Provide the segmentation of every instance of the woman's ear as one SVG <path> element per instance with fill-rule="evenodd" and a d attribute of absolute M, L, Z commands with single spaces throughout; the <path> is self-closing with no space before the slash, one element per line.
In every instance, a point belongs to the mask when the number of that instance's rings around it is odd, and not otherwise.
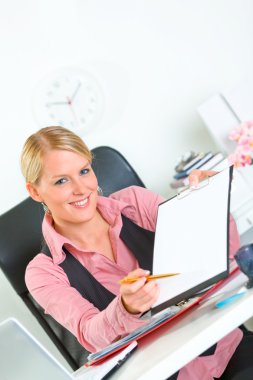
<path fill-rule="evenodd" d="M 42 202 L 43 201 L 39 194 L 37 187 L 33 184 L 29 182 L 26 184 L 26 188 L 32 199 L 38 202 Z"/>

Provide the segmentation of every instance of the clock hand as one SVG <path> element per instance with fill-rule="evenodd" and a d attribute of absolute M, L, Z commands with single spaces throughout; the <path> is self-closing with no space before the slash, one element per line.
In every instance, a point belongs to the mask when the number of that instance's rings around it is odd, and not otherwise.
<path fill-rule="evenodd" d="M 57 101 L 55 102 L 49 102 L 46 104 L 47 106 L 56 105 L 65 105 L 69 103 L 68 101 L 58 101 L 60 102 Z"/>
<path fill-rule="evenodd" d="M 79 82 L 71 98 L 70 97 L 70 102 L 74 102 L 73 101 L 77 94 L 81 86 L 81 82 Z"/>
<path fill-rule="evenodd" d="M 69 105 L 71 113 L 72 113 L 76 123 L 76 127 L 78 124 L 78 120 L 73 108 L 73 105 L 71 100 L 68 96 L 67 99 L 67 104 Z"/>

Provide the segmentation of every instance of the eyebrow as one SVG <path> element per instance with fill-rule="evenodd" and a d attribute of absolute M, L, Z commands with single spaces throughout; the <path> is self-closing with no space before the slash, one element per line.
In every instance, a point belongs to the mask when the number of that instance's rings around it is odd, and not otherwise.
<path fill-rule="evenodd" d="M 55 179 L 63 177 L 68 176 L 68 174 L 58 174 L 53 176 L 52 175 L 51 179 Z M 88 161 L 85 165 L 81 167 L 82 168 L 78 170 L 80 171 L 88 167 L 89 166 L 91 166 L 91 163 Z"/>

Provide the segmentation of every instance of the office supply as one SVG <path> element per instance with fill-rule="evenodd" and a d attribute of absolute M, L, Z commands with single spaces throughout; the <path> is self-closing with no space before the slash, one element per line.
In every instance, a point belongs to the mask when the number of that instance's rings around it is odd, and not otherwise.
<path fill-rule="evenodd" d="M 245 294 L 246 293 L 246 289 L 244 288 L 233 294 L 223 299 L 216 302 L 215 306 L 216 308 L 220 308 L 230 304 L 230 303 L 234 301 Z"/>
<path fill-rule="evenodd" d="M 217 171 L 222 171 L 229 166 L 229 163 L 227 158 L 224 158 L 212 168 L 212 170 Z"/>
<path fill-rule="evenodd" d="M 204 153 L 197 153 L 193 151 L 189 151 L 189 152 L 184 153 L 177 162 L 175 167 L 175 171 L 178 172 L 185 170 L 185 166 L 189 164 L 194 160 L 200 155 L 204 155 Z"/>
<path fill-rule="evenodd" d="M 190 168 L 201 159 L 205 156 L 205 153 L 201 152 L 200 153 L 193 155 L 192 159 L 183 164 L 183 162 L 181 165 L 177 165 L 175 169 L 177 173 L 179 173 L 183 171 L 185 171 Z"/>
<path fill-rule="evenodd" d="M 181 308 L 176 306 L 171 306 L 173 307 L 168 308 L 161 313 L 156 317 L 150 318 L 150 321 L 146 324 L 136 329 L 132 332 L 119 340 L 113 343 L 96 353 L 91 353 L 88 357 L 88 361 L 87 365 L 91 365 L 105 359 L 107 357 L 118 350 L 126 346 L 134 340 L 136 340 L 141 337 L 152 331 L 170 318 L 174 316 L 179 312 L 180 312 Z"/>
<path fill-rule="evenodd" d="M 153 269 L 155 273 L 163 273 L 162 268 L 168 268 L 180 264 L 181 270 L 173 270 L 173 273 L 181 273 L 181 275 L 166 278 L 156 281 L 160 282 L 161 294 L 151 311 L 154 316 L 148 324 L 134 331 L 130 334 L 97 353 L 89 355 L 89 364 L 95 363 L 128 344 L 134 339 L 138 339 L 146 335 L 169 321 L 174 319 L 198 303 L 205 295 L 183 306 L 172 306 L 186 299 L 192 297 L 194 293 L 216 283 L 228 275 L 228 245 L 227 236 L 228 230 L 229 200 L 232 171 L 231 167 L 209 179 L 209 184 L 198 191 L 191 191 L 190 196 L 179 199 L 175 197 L 159 205 L 155 239 Z M 210 242 L 210 227 L 216 239 Z M 164 309 L 168 310 L 155 318 L 155 314 Z M 177 211 L 182 215 L 182 219 L 178 219 Z M 173 284 L 173 279 L 182 279 Z M 185 239 L 184 245 L 178 245 Z M 171 233 L 168 240 L 168 229 Z M 203 243 L 208 242 L 208 247 Z M 175 244 L 171 245 L 172 239 Z M 184 232 L 184 239 L 181 238 Z M 203 236 L 199 238 L 201 232 Z M 195 241 L 198 236 L 198 242 Z M 206 294 L 210 293 L 209 289 Z"/>
<path fill-rule="evenodd" d="M 136 344 L 132 347 L 130 347 L 134 344 L 132 343 L 128 346 L 126 350 L 128 351 L 125 355 L 125 356 L 118 360 L 116 364 L 101 380 L 105 380 L 109 378 L 113 374 L 123 365 L 130 356 L 137 348 L 137 342 L 134 343 Z M 131 348 L 131 350 L 128 349 Z"/>
<path fill-rule="evenodd" d="M 179 273 L 165 273 L 167 274 L 151 275 L 144 276 L 142 277 L 146 277 L 146 281 L 148 281 L 158 279 L 169 277 L 181 274 Z M 139 279 L 141 278 L 137 276 L 135 277 L 125 277 L 118 282 L 121 284 L 125 284 L 135 282 Z"/>
<path fill-rule="evenodd" d="M 201 170 L 208 170 L 210 169 L 218 172 L 223 170 L 229 166 L 228 160 L 227 158 L 223 158 L 217 163 L 216 164 L 209 167 L 209 161 L 205 164 L 197 169 Z M 189 178 L 188 176 L 183 178 L 175 180 L 170 183 L 170 186 L 175 189 L 177 189 L 181 187 L 189 186 Z M 211 165 L 212 158 L 210 159 L 210 163 Z M 216 160 L 215 155 L 213 158 Z"/>
<path fill-rule="evenodd" d="M 177 199 L 181 199 L 186 196 L 190 194 L 192 191 L 196 191 L 201 189 L 209 184 L 209 177 L 206 178 L 200 182 L 199 182 L 197 186 L 195 186 L 189 185 L 183 188 L 178 190 L 177 195 Z"/>
<path fill-rule="evenodd" d="M 136 341 L 134 341 L 118 354 L 115 355 L 107 361 L 97 365 L 90 367 L 81 368 L 74 373 L 74 378 L 78 380 L 78 379 L 83 380 L 104 380 L 110 378 L 127 360 L 136 349 L 137 349 L 138 345 Z"/>
<path fill-rule="evenodd" d="M 129 344 L 133 339 L 138 340 L 146 335 L 178 317 L 195 306 L 220 286 L 229 273 L 228 262 L 228 246 L 227 235 L 228 231 L 229 199 L 232 174 L 232 167 L 210 178 L 208 185 L 199 190 L 190 191 L 189 195 L 179 200 L 177 196 L 159 205 L 154 252 L 154 262 L 155 270 L 179 264 L 184 267 L 182 271 L 174 271 L 182 274 L 178 276 L 173 276 L 160 280 L 161 295 L 155 305 L 151 309 L 151 317 L 150 322 L 102 350 L 88 356 L 90 366 L 108 357 L 113 353 Z M 183 216 L 187 211 L 189 214 L 184 223 L 175 216 L 177 207 L 181 210 Z M 168 229 L 175 242 L 174 250 L 169 249 L 171 244 L 168 238 Z M 194 297 L 195 293 L 209 287 L 201 296 Z M 216 239 L 210 239 L 210 227 L 214 233 Z M 166 208 L 173 199 L 171 214 L 168 216 L 170 208 Z M 178 250 L 186 247 L 181 242 L 186 238 L 187 250 Z M 192 205 L 196 214 L 192 215 Z M 237 265 L 232 271 L 238 271 Z M 167 286 L 163 287 L 163 282 L 167 282 Z M 172 283 L 177 278 L 177 285 Z M 183 240 L 182 233 L 186 233 Z M 198 238 L 202 232 L 204 236 Z M 208 247 L 203 243 L 208 242 Z M 182 260 L 177 260 L 180 255 Z M 188 258 L 192 255 L 192 261 Z M 198 234 L 194 231 L 196 227 Z M 195 242 L 197 236 L 199 241 Z M 203 213 L 204 209 L 208 213 Z"/>
<path fill-rule="evenodd" d="M 249 289 L 246 294 L 228 307 L 220 308 L 215 308 L 216 299 L 210 299 L 210 301 L 199 306 L 191 308 L 179 318 L 174 318 L 173 323 L 169 323 L 158 329 L 153 333 L 148 335 L 143 339 L 138 339 L 138 349 L 117 372 L 110 380 L 164 380 L 170 376 L 206 350 L 237 327 L 241 325 L 246 321 L 253 316 L 253 289 Z M 248 278 L 237 269 L 230 277 L 224 280 L 216 289 L 223 292 L 232 291 L 242 286 Z M 81 371 L 86 372 L 85 366 L 80 372 L 80 376 L 77 380 L 84 380 L 81 376 Z"/>
<path fill-rule="evenodd" d="M 180 263 L 182 270 L 173 272 L 182 275 L 160 279 L 161 296 L 151 310 L 151 317 L 149 322 L 128 335 L 98 352 L 88 355 L 88 365 L 92 365 L 106 359 L 113 353 L 123 348 L 133 340 L 138 340 L 153 331 L 173 320 L 192 308 L 217 288 L 229 273 L 228 262 L 228 243 L 227 239 L 228 227 L 230 185 L 232 176 L 232 167 L 210 178 L 208 185 L 197 191 L 191 191 L 190 195 L 180 200 L 176 197 L 159 205 L 155 242 L 153 270 L 157 273 L 162 273 L 161 267 L 168 269 L 170 265 L 174 266 Z M 195 293 L 212 285 L 214 285 L 202 295 L 194 298 Z M 179 220 L 176 209 L 181 211 L 182 218 Z M 187 251 L 181 242 L 186 238 Z M 175 278 L 180 279 L 176 286 L 172 283 Z M 212 227 L 212 235 L 216 237 L 210 240 L 210 227 Z M 186 299 L 191 299 L 187 304 L 180 302 Z M 170 240 L 176 243 L 171 250 Z M 210 224 L 209 217 L 215 225 Z M 162 282 L 168 283 L 164 288 Z M 168 229 L 171 233 L 168 239 Z M 192 261 L 187 257 L 192 255 Z M 183 248 L 183 252 L 177 248 Z M 172 259 L 168 262 L 168 257 Z M 198 236 L 202 233 L 203 237 Z M 198 237 L 199 241 L 195 243 Z M 237 271 L 238 267 L 233 270 Z M 208 246 L 204 243 L 208 242 Z"/>
<path fill-rule="evenodd" d="M 199 190 L 188 188 L 181 192 L 179 197 L 175 196 L 159 205 L 157 219 L 153 260 L 153 273 L 161 273 L 167 270 L 181 275 L 158 280 L 160 287 L 160 296 L 152 308 L 154 313 L 190 297 L 195 293 L 215 283 L 228 275 L 228 233 L 230 192 L 233 167 L 228 167 L 221 172 L 209 178 L 208 183 L 204 181 Z"/>
<path fill-rule="evenodd" d="M 218 152 L 209 160 L 197 169 L 204 170 L 210 170 L 212 169 L 219 163 L 224 159 L 224 155 L 220 152 Z"/>
<path fill-rule="evenodd" d="M 223 292 L 223 286 L 227 286 L 227 282 L 230 279 L 224 279 L 226 280 L 221 280 L 211 287 L 210 287 L 203 293 L 199 296 L 194 296 L 186 303 L 180 306 L 172 306 L 165 309 L 159 312 L 152 316 L 151 310 L 147 313 L 146 313 L 140 318 L 149 321 L 145 325 L 138 328 L 132 332 L 121 339 L 115 342 L 101 350 L 95 353 L 91 353 L 88 357 L 88 361 L 85 366 L 91 366 L 109 359 L 112 354 L 114 354 L 128 345 L 134 340 L 139 340 L 154 331 L 174 320 L 183 314 L 192 309 L 196 306 L 202 303 L 205 298 L 209 299 L 209 295 L 216 293 Z M 238 266 L 235 266 L 231 271 L 229 275 L 233 277 L 238 271 Z M 241 283 L 239 281 L 239 286 Z M 238 285 L 237 283 L 234 284 Z"/>
<path fill-rule="evenodd" d="M 183 171 L 180 172 L 175 174 L 174 177 L 176 179 L 184 178 L 190 174 L 192 170 L 200 168 L 201 166 L 213 157 L 213 153 L 209 152 L 205 154 L 203 158 L 202 158 L 189 168 L 187 170 Z"/>
<path fill-rule="evenodd" d="M 69 380 L 73 379 L 71 375 L 25 328 L 15 318 L 10 318 L 0 323 L 0 371 L 2 380 L 14 380 L 18 379 L 33 380 L 43 380 L 47 379 L 62 380 Z"/>

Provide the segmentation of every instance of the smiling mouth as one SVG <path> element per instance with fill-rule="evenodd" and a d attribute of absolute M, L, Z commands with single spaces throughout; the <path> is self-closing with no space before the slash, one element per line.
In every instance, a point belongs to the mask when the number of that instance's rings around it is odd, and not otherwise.
<path fill-rule="evenodd" d="M 90 198 L 91 193 L 87 198 L 77 201 L 68 203 L 73 206 L 83 208 L 81 207 L 86 207 L 87 204 Z"/>

